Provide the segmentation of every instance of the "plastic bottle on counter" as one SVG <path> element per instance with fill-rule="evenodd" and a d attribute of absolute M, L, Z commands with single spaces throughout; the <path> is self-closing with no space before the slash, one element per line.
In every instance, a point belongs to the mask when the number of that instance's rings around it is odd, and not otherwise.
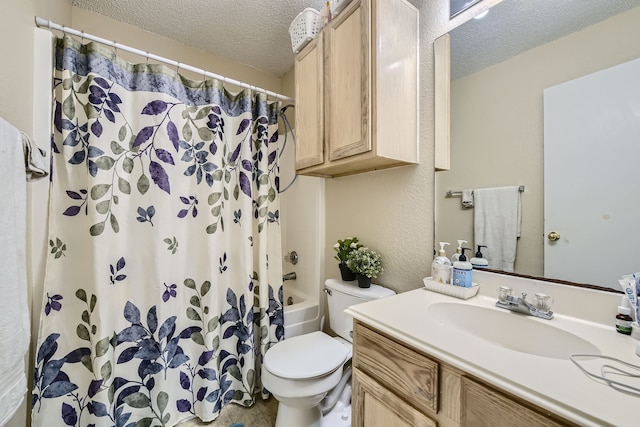
<path fill-rule="evenodd" d="M 459 260 L 453 263 L 453 267 L 452 284 L 458 286 L 469 288 L 472 287 L 472 266 L 470 262 L 468 262 L 466 257 L 464 253 L 465 250 L 471 250 L 473 249 L 463 247 L 460 255 Z"/>
<path fill-rule="evenodd" d="M 481 248 L 487 248 L 487 246 L 483 245 L 477 245 L 477 252 L 476 252 L 474 257 L 470 259 L 470 263 L 472 264 L 472 268 L 476 269 L 487 268 L 489 267 L 488 262 L 483 256 L 481 252 Z"/>
<path fill-rule="evenodd" d="M 452 256 L 451 261 L 453 263 L 454 263 L 459 260 L 459 258 L 462 253 L 462 247 L 463 243 L 467 243 L 467 241 L 465 240 L 457 240 L 458 244 L 458 246 L 456 249 L 456 253 Z"/>
<path fill-rule="evenodd" d="M 452 264 L 450 260 L 446 257 L 446 252 L 444 248 L 445 245 L 451 244 L 447 242 L 439 242 L 440 248 L 438 254 L 434 259 L 432 263 L 432 279 L 439 283 L 450 283 L 451 277 Z"/>
<path fill-rule="evenodd" d="M 616 328 L 617 332 L 628 335 L 630 335 L 632 331 L 632 324 L 633 320 L 630 315 L 631 311 L 629 301 L 626 295 L 622 296 L 621 304 L 618 308 L 618 313 L 616 316 Z"/>

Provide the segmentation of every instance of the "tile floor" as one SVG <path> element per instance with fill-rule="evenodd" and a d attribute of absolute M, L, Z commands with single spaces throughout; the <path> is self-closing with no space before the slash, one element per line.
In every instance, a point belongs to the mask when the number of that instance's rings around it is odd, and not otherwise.
<path fill-rule="evenodd" d="M 218 418 L 212 422 L 208 423 L 203 422 L 197 419 L 190 420 L 180 424 L 179 427 L 229 427 L 234 424 L 244 424 L 244 427 L 273 427 L 275 423 L 278 403 L 276 399 L 272 397 L 265 401 L 258 397 L 255 404 L 251 407 L 247 408 L 234 404 L 230 404 L 223 408 Z"/>

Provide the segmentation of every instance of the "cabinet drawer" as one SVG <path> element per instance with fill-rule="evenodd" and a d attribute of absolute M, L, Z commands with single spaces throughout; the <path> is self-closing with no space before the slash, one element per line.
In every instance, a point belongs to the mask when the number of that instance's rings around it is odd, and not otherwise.
<path fill-rule="evenodd" d="M 354 367 L 364 372 L 388 389 L 413 406 L 420 410 L 428 410 L 435 414 L 438 410 L 438 372 L 439 368 L 438 363 L 415 351 L 410 349 L 383 335 L 355 321 L 354 330 Z"/>

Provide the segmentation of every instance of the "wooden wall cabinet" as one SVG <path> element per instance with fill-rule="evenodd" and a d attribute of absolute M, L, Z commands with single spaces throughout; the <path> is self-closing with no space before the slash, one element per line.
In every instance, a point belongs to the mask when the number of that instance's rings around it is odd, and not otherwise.
<path fill-rule="evenodd" d="M 405 0 L 354 0 L 325 27 L 319 36 L 298 54 L 295 61 L 296 115 L 296 169 L 298 174 L 320 176 L 338 176 L 403 165 L 418 163 L 418 11 Z"/>
<path fill-rule="evenodd" d="M 479 427 L 576 426 L 529 403 L 494 388 L 453 367 L 395 340 L 356 320 L 354 326 L 352 417 L 352 427 L 402 426 Z"/>

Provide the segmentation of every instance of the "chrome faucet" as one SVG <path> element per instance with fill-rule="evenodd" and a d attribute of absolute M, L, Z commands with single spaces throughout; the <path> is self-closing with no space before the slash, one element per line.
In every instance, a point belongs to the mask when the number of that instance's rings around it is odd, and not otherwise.
<path fill-rule="evenodd" d="M 282 275 L 282 279 L 284 281 L 290 280 L 294 280 L 297 278 L 296 273 L 297 272 L 293 272 Z"/>
<path fill-rule="evenodd" d="M 533 316 L 548 320 L 553 319 L 553 311 L 542 309 L 533 304 L 530 303 L 526 300 L 527 294 L 523 292 L 521 297 L 509 295 L 503 300 L 497 301 L 495 305 L 497 307 L 524 314 Z"/>

